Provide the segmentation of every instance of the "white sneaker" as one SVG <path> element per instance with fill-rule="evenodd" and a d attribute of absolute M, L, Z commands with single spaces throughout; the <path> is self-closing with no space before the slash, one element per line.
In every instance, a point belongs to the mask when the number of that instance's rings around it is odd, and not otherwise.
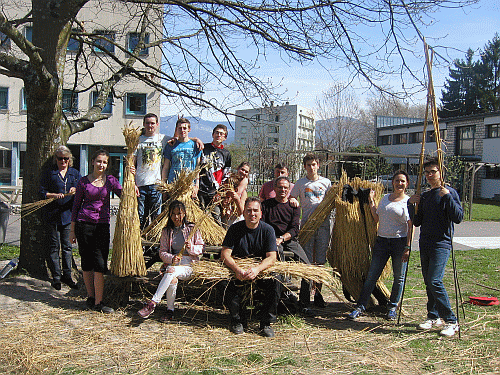
<path fill-rule="evenodd" d="M 455 335 L 455 333 L 459 331 L 459 325 L 456 323 L 446 323 L 443 329 L 443 330 L 440 331 L 440 335 L 448 337 L 451 337 Z"/>
<path fill-rule="evenodd" d="M 433 328 L 441 327 L 444 323 L 443 322 L 440 318 L 436 319 L 428 319 L 424 322 L 418 325 L 418 329 L 421 330 L 429 330 Z"/>

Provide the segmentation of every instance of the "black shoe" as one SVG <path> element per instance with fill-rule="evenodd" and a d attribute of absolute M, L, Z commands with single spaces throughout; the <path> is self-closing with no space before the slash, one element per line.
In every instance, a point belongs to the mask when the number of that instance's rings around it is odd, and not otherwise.
<path fill-rule="evenodd" d="M 300 311 L 300 312 L 302 316 L 309 317 L 315 317 L 317 315 L 315 311 L 309 308 L 305 307 Z"/>
<path fill-rule="evenodd" d="M 65 284 L 71 288 L 72 289 L 78 289 L 78 285 L 70 278 L 72 277 L 67 278 L 63 277 L 61 280 L 61 282 Z"/>
<path fill-rule="evenodd" d="M 262 336 L 270 338 L 275 337 L 275 335 L 274 331 L 271 326 L 268 325 L 264 326 L 261 325 L 261 328 L 260 333 Z"/>
<path fill-rule="evenodd" d="M 59 281 L 53 281 L 51 284 L 53 288 L 59 291 L 60 289 L 61 291 L 61 282 Z"/>
<path fill-rule="evenodd" d="M 167 309 L 165 315 L 163 315 L 160 319 L 160 320 L 162 323 L 166 323 L 173 320 L 174 318 L 174 310 Z"/>
<path fill-rule="evenodd" d="M 102 302 L 94 306 L 94 311 L 95 311 L 108 314 L 113 313 L 114 313 L 114 311 L 113 309 L 102 304 Z"/>
<path fill-rule="evenodd" d="M 326 306 L 326 304 L 321 294 L 317 290 L 314 296 L 314 303 L 313 301 L 314 306 L 318 307 L 319 308 L 325 308 Z"/>
<path fill-rule="evenodd" d="M 88 297 L 86 301 L 86 307 L 89 309 L 93 309 L 95 304 L 95 297 Z"/>
<path fill-rule="evenodd" d="M 244 329 L 242 324 L 240 323 L 235 323 L 237 324 L 232 324 L 230 327 L 230 331 L 235 334 L 240 334 L 244 333 Z"/>

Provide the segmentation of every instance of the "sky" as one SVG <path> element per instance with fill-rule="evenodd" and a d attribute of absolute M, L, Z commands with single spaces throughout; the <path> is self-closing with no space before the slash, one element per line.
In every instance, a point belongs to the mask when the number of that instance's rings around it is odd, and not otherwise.
<path fill-rule="evenodd" d="M 445 56 L 450 63 L 457 58 L 463 59 L 468 48 L 479 51 L 494 37 L 495 33 L 500 33 L 500 0 L 482 0 L 478 3 L 462 9 L 442 9 L 433 14 L 435 20 L 427 27 L 421 30 L 429 44 L 437 47 L 436 51 Z M 262 80 L 270 80 L 274 83 L 280 83 L 280 92 L 283 96 L 283 102 L 288 101 L 292 104 L 298 104 L 312 109 L 316 108 L 316 100 L 333 84 L 337 82 L 345 82 L 349 72 L 341 67 L 333 65 L 329 62 L 321 64 L 316 62 L 304 66 L 297 63 L 287 63 L 282 60 L 277 53 L 269 53 L 266 60 L 259 61 L 260 68 L 255 72 Z M 448 75 L 449 63 L 443 61 L 433 68 L 433 77 L 436 97 L 439 101 L 444 82 Z M 423 77 L 424 64 L 425 60 L 422 43 L 415 43 L 415 52 L 419 57 L 407 60 L 411 68 L 418 76 Z M 351 83 L 362 106 L 368 93 L 364 82 L 355 80 Z M 416 104 L 425 104 L 425 92 L 421 90 L 409 98 L 410 102 Z M 396 90 L 401 89 L 402 83 L 400 79 L 385 80 L 384 85 L 392 87 Z M 202 117 L 211 120 L 223 120 L 220 115 L 203 113 Z M 175 113 L 176 108 L 164 106 L 162 109 L 163 115 Z M 417 83 L 405 77 L 405 85 L 410 86 Z M 248 104 L 239 108 L 250 108 Z M 214 91 L 214 96 L 219 95 Z M 446 49 L 438 46 L 446 46 Z"/>

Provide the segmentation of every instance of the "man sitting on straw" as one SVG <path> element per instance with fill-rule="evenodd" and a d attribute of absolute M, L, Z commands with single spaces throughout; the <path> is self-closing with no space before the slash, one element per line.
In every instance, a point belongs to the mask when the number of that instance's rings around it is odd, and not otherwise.
<path fill-rule="evenodd" d="M 191 140 L 188 136 L 191 129 L 190 121 L 182 117 L 177 120 L 176 124 L 175 135 L 177 138 L 174 145 L 167 144 L 164 149 L 163 156 L 162 180 L 170 183 L 174 181 L 177 175 L 182 169 L 195 170 L 200 162 L 201 152 L 195 141 Z M 197 177 L 194 182 L 195 186 L 193 190 L 193 197 L 197 196 L 199 181 Z"/>
<path fill-rule="evenodd" d="M 277 250 L 275 233 L 271 226 L 261 221 L 262 213 L 259 197 L 248 197 L 245 202 L 243 215 L 245 220 L 233 224 L 228 230 L 222 245 L 221 256 L 223 263 L 235 273 L 236 280 L 230 280 L 225 291 L 225 303 L 229 310 L 231 319 L 230 327 L 231 333 L 242 334 L 247 325 L 246 306 L 246 299 L 242 294 L 245 289 L 243 285 L 256 279 L 260 272 L 272 266 L 276 261 Z M 272 278 L 268 279 L 257 279 L 256 284 L 264 291 L 264 302 L 260 314 L 260 333 L 266 337 L 274 337 L 274 331 L 270 325 L 271 321 L 275 321 L 279 291 L 279 285 L 277 279 Z M 233 257 L 242 258 L 254 257 L 263 259 L 258 265 L 246 270 L 240 267 Z"/>
<path fill-rule="evenodd" d="M 320 163 L 319 158 L 316 154 L 308 153 L 303 157 L 303 165 L 306 171 L 306 176 L 298 180 L 295 184 L 290 194 L 290 197 L 299 198 L 302 211 L 302 216 L 301 227 L 305 223 L 324 198 L 327 191 L 331 186 L 330 180 L 318 174 Z M 330 215 L 318 229 L 310 240 L 303 246 L 311 264 L 324 265 L 326 262 L 326 254 L 329 246 L 332 228 Z M 325 307 L 325 303 L 321 293 L 321 284 L 317 284 L 313 290 L 314 296 L 314 305 L 318 307 Z M 304 303 L 309 301 L 302 300 Z"/>
<path fill-rule="evenodd" d="M 276 243 L 278 247 L 278 253 L 281 255 L 285 251 L 292 251 L 303 263 L 311 264 L 303 249 L 297 241 L 297 236 L 299 232 L 300 208 L 293 206 L 288 198 L 290 191 L 290 182 L 287 177 L 281 176 L 274 180 L 274 185 L 275 197 L 266 200 L 262 203 L 263 221 L 273 227 L 276 237 Z M 309 283 L 304 280 L 301 287 L 299 298 L 303 314 L 311 315 L 311 312 L 308 308 L 310 296 Z"/>

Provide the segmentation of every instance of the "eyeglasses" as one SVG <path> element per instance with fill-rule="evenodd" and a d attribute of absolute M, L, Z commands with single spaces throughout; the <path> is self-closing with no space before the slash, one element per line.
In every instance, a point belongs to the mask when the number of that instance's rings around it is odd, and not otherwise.
<path fill-rule="evenodd" d="M 431 175 L 431 174 L 433 175 L 439 172 L 438 170 L 430 170 L 428 171 L 424 171 L 424 174 L 427 175 Z"/>
<path fill-rule="evenodd" d="M 58 162 L 59 161 L 64 161 L 62 160 L 66 161 L 69 161 L 70 158 L 68 157 L 57 157 Z"/>
<path fill-rule="evenodd" d="M 215 135 L 225 136 L 226 134 L 226 133 L 221 131 L 218 131 L 214 132 L 214 136 Z"/>

